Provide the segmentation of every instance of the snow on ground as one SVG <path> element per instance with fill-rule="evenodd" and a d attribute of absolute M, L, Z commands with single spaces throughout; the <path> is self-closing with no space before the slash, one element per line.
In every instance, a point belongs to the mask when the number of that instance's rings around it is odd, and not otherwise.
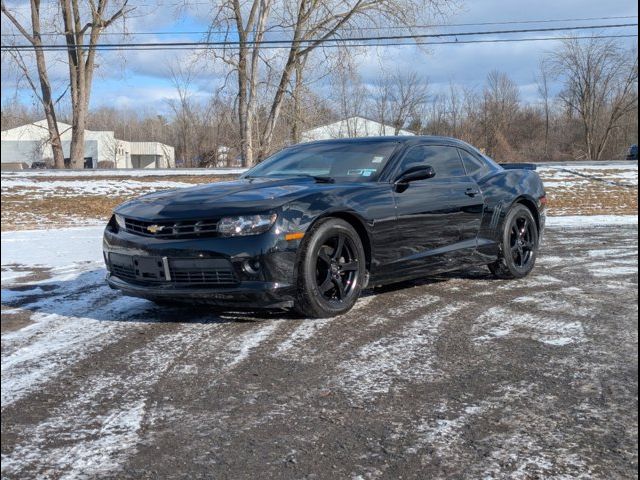
<path fill-rule="evenodd" d="M 21 276 L 48 269 L 41 279 L 2 278 L 3 327 L 7 317 L 26 316 L 26 324 L 2 332 L 3 478 L 106 478 L 180 475 L 191 479 L 202 475 L 239 477 L 260 467 L 267 477 L 304 476 L 307 467 L 343 478 L 408 477 L 431 468 L 429 477 L 516 478 L 579 478 L 581 474 L 603 478 L 632 471 L 637 440 L 634 425 L 637 388 L 632 353 L 637 351 L 637 302 L 637 273 L 637 234 L 626 217 L 584 218 L 557 223 L 573 227 L 559 231 L 552 220 L 547 243 L 535 271 L 526 280 L 511 282 L 492 280 L 486 270 L 436 279 L 364 297 L 347 316 L 328 320 L 223 317 L 189 308 L 163 308 L 144 300 L 125 297 L 105 286 L 100 241 L 103 228 L 90 227 L 2 233 L 2 266 Z M 609 449 L 611 438 L 616 438 L 616 451 Z"/>
<path fill-rule="evenodd" d="M 13 191 L 17 193 L 23 192 L 28 195 L 30 200 L 61 195 L 68 197 L 75 196 L 85 197 L 89 195 L 102 196 L 120 196 L 137 195 L 162 190 L 182 188 L 193 186 L 192 183 L 168 181 L 143 182 L 125 179 L 114 180 L 95 180 L 91 179 L 83 180 L 56 180 L 38 181 L 27 178 L 2 178 L 2 193 Z"/>
<path fill-rule="evenodd" d="M 57 229 L 10 231 L 1 233 L 1 247 L 2 280 L 3 284 L 30 275 L 34 268 L 43 268 L 52 269 L 55 274 L 64 276 L 70 271 L 78 270 L 80 266 L 84 265 L 83 270 L 103 262 L 102 251 L 102 236 L 104 229 L 104 225 L 99 226 L 66 228 Z"/>
<path fill-rule="evenodd" d="M 127 353 L 119 370 L 101 369 L 72 380 L 69 396 L 56 404 L 41 421 L 23 427 L 22 438 L 2 459 L 2 475 L 18 477 L 29 471 L 46 478 L 64 472 L 67 477 L 113 475 L 149 438 L 149 429 L 175 415 L 185 418 L 180 406 L 162 409 L 148 400 L 166 378 L 198 378 L 214 384 L 232 376 L 232 371 L 270 351 L 262 365 L 279 362 L 309 365 L 313 370 L 332 369 L 313 385 L 324 392 L 339 391 L 354 405 L 409 393 L 414 386 L 448 379 L 447 364 L 438 359 L 439 342 L 449 326 L 478 305 L 483 307 L 458 329 L 469 333 L 473 351 L 494 350 L 506 342 L 529 341 L 555 349 L 588 349 L 590 332 L 586 321 L 602 301 L 562 277 L 586 273 L 607 292 L 638 288 L 631 280 L 637 268 L 637 250 L 611 243 L 584 252 L 585 261 L 570 261 L 555 252 L 541 254 L 538 272 L 517 284 L 528 292 L 496 306 L 493 298 L 511 294 L 511 283 L 462 278 L 428 286 L 416 295 L 413 289 L 362 298 L 347 318 L 297 322 L 275 318 L 226 324 L 227 319 L 198 312 L 160 308 L 145 300 L 125 297 L 105 285 L 101 240 L 105 220 L 69 217 L 69 221 L 86 226 L 1 232 L 2 320 L 25 317 L 23 324 L 2 334 L 2 414 L 65 380 L 82 364 L 106 362 L 102 354 L 145 333 L 145 344 Z M 197 169 L 193 170 L 26 171 L 2 173 L 2 194 L 16 194 L 17 201 L 63 198 L 127 197 L 170 188 L 193 186 L 179 179 L 139 178 L 190 175 L 210 176 L 237 175 L 244 170 Z M 496 403 L 517 404 L 530 396 L 522 394 L 509 401 L 509 386 L 488 401 L 442 406 L 444 418 L 434 419 L 431 408 L 418 412 L 408 431 L 415 437 L 403 452 L 429 460 L 433 449 L 444 459 L 464 452 L 464 433 L 470 424 L 491 413 Z M 548 190 L 574 196 L 580 192 L 637 186 L 637 164 L 608 166 L 545 166 L 538 169 Z M 528 470 L 547 473 L 554 458 L 525 433 L 497 435 L 511 447 L 494 450 L 488 476 L 500 471 L 502 463 L 515 448 L 529 457 Z M 584 237 L 569 232 L 582 228 L 635 226 L 639 217 L 630 215 L 548 216 L 549 230 L 567 229 L 567 245 L 584 246 Z M 255 422 L 273 421 L 273 416 L 291 417 L 289 395 Z M 358 319 L 366 324 L 330 341 L 334 332 L 349 328 Z M 243 383 L 243 390 L 228 397 L 250 395 L 252 386 Z M 228 412 L 220 412 L 220 421 L 228 421 Z M 245 406 L 255 402 L 255 397 L 246 397 Z M 29 217 L 28 226 L 39 224 Z M 51 223 L 44 217 L 41 227 Z"/>
<path fill-rule="evenodd" d="M 31 170 L 9 171 L 3 171 L 1 175 L 3 182 L 5 178 L 26 177 L 48 177 L 52 176 L 69 177 L 83 176 L 90 177 L 96 176 L 113 177 L 144 177 L 167 176 L 176 176 L 180 175 L 191 176 L 210 175 L 214 176 L 227 175 L 238 175 L 244 173 L 248 169 L 240 168 L 198 168 L 188 169 L 111 169 L 107 170 L 99 169 L 69 170 Z"/>
<path fill-rule="evenodd" d="M 638 215 L 589 215 L 587 216 L 551 216 L 547 217 L 546 225 L 550 227 L 563 228 L 597 227 L 603 227 L 615 225 L 638 225 Z"/>

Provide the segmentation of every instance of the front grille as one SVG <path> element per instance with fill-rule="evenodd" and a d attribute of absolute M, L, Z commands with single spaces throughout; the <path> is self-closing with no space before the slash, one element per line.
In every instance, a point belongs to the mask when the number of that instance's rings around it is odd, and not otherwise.
<path fill-rule="evenodd" d="M 162 257 L 141 257 L 110 253 L 109 258 L 109 270 L 113 275 L 129 282 L 144 285 L 197 285 L 232 286 L 238 283 L 232 264 L 226 259 L 209 258 L 177 259 L 168 259 L 170 280 L 165 279 Z"/>
<path fill-rule="evenodd" d="M 149 237 L 169 239 L 176 238 L 188 238 L 209 237 L 218 235 L 217 227 L 218 223 L 218 219 L 194 220 L 164 221 L 152 222 L 125 218 L 126 231 L 130 233 Z"/>
<path fill-rule="evenodd" d="M 225 285 L 236 284 L 235 276 L 232 270 L 216 269 L 203 269 L 201 270 L 171 270 L 172 281 L 175 283 L 193 283 L 202 284 Z"/>
<path fill-rule="evenodd" d="M 111 271 L 114 275 L 123 279 L 136 279 L 135 269 L 130 267 L 121 265 L 117 265 L 112 263 L 111 266 Z"/>

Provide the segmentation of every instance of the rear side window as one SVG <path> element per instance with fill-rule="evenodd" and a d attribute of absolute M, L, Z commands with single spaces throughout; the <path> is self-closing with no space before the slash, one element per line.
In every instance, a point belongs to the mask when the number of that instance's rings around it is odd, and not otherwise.
<path fill-rule="evenodd" d="M 402 160 L 400 165 L 399 174 L 406 171 L 415 166 L 429 166 L 433 167 L 436 173 L 436 178 L 445 178 L 465 176 L 466 173 L 459 155 L 456 148 L 445 146 L 415 146 L 408 150 Z"/>
<path fill-rule="evenodd" d="M 468 175 L 472 175 L 477 173 L 486 168 L 486 164 L 481 160 L 472 155 L 468 152 L 459 148 L 458 151 L 463 162 L 465 168 Z"/>

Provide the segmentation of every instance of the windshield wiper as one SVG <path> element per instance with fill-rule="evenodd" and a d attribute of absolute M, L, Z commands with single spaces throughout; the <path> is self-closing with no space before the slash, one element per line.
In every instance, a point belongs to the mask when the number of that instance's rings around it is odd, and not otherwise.
<path fill-rule="evenodd" d="M 312 178 L 318 183 L 335 183 L 335 179 L 331 177 L 325 176 L 315 176 L 311 175 Z"/>
<path fill-rule="evenodd" d="M 335 179 L 331 177 L 325 176 L 320 176 L 308 174 L 296 174 L 295 176 L 308 178 L 312 178 L 317 183 L 335 183 Z"/>
<path fill-rule="evenodd" d="M 307 174 L 294 174 L 293 177 L 312 178 L 317 183 L 335 183 L 335 179 L 331 177 L 325 176 L 318 176 Z M 291 175 L 284 174 L 280 175 L 264 176 L 263 177 L 257 176 L 252 176 L 246 175 L 241 178 L 247 179 L 264 178 L 285 178 Z"/>

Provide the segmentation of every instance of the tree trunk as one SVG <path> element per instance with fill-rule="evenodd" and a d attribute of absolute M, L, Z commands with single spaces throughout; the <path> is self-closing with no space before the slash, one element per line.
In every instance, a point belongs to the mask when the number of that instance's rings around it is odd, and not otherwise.
<path fill-rule="evenodd" d="M 84 168 L 84 159 L 85 155 L 84 144 L 86 119 L 86 112 L 79 109 L 74 116 L 72 124 L 72 137 L 70 147 L 70 158 L 71 168 L 76 169 L 80 169 Z"/>
<path fill-rule="evenodd" d="M 61 169 L 65 168 L 64 160 L 64 156 L 54 105 L 45 62 L 44 53 L 40 48 L 36 48 L 35 51 L 37 69 L 39 73 L 40 87 L 42 94 L 42 102 L 49 133 L 49 140 L 51 145 L 55 169 Z"/>
<path fill-rule="evenodd" d="M 0 9 L 3 13 L 29 43 L 33 46 L 40 88 L 40 96 L 36 83 L 32 78 L 26 66 L 20 56 L 16 57 L 19 68 L 21 68 L 30 87 L 43 106 L 49 134 L 49 140 L 52 150 L 55 168 L 64 168 L 64 155 L 55 110 L 55 105 L 49 80 L 45 56 L 42 47 L 40 19 L 40 0 L 30 0 L 31 32 L 21 24 L 13 13 L 8 9 L 2 0 Z"/>
<path fill-rule="evenodd" d="M 295 69 L 296 73 L 293 96 L 293 112 L 292 135 L 292 142 L 295 144 L 300 143 L 301 139 L 301 130 L 300 125 L 302 116 L 301 107 L 301 100 L 303 81 L 304 61 L 297 60 Z"/>
<path fill-rule="evenodd" d="M 270 145 L 272 141 L 276 126 L 281 110 L 285 94 L 291 78 L 291 75 L 295 67 L 297 56 L 297 49 L 293 48 L 289 51 L 289 56 L 286 64 L 283 70 L 278 87 L 273 100 L 270 111 L 263 133 L 263 141 L 265 145 Z"/>

